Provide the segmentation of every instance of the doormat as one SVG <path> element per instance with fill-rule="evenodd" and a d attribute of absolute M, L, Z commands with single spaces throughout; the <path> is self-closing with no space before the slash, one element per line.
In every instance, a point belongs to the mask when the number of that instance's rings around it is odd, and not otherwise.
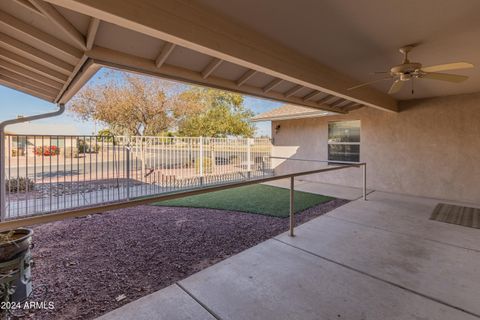
<path fill-rule="evenodd" d="M 480 208 L 475 208 L 455 205 L 442 203 L 438 203 L 432 213 L 430 220 L 434 220 L 447 223 L 454 224 L 480 229 Z"/>

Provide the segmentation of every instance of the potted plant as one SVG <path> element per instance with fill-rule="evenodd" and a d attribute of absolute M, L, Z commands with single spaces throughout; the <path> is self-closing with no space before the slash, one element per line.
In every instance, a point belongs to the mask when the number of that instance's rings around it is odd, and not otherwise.
<path fill-rule="evenodd" d="M 0 232 L 0 263 L 7 261 L 13 258 L 19 254 L 29 249 L 32 242 L 32 238 L 33 230 L 25 228 L 19 228 L 11 230 L 5 231 Z"/>
<path fill-rule="evenodd" d="M 32 288 L 30 274 L 31 256 L 29 251 L 32 245 L 32 238 L 33 230 L 24 228 L 19 228 L 0 232 L 0 302 L 4 303 L 15 302 L 21 302 L 28 298 L 32 292 Z M 7 308 L 0 310 L 0 319 L 10 319 L 8 316 L 8 304 Z"/>

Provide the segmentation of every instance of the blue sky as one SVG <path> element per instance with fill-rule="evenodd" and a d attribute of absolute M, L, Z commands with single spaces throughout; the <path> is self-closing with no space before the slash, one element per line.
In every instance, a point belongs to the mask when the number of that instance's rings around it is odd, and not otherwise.
<path fill-rule="evenodd" d="M 15 118 L 20 115 L 25 116 L 57 110 L 55 105 L 34 97 L 0 85 L 0 98 L 1 104 L 0 121 Z M 50 134 L 48 133 L 58 134 L 58 132 L 47 132 L 52 128 L 69 128 L 69 134 L 92 134 L 96 129 L 101 129 L 101 125 L 95 126 L 94 122 L 82 122 L 72 116 L 69 112 L 61 116 L 53 118 L 35 121 L 35 130 L 40 130 L 39 134 Z M 253 111 L 257 114 L 279 107 L 282 103 L 272 101 L 248 96 L 245 96 L 245 106 Z M 101 69 L 90 81 L 100 82 L 105 81 L 106 78 L 114 76 L 116 72 L 112 72 L 106 69 Z M 255 123 L 257 130 L 257 135 L 270 135 L 270 122 Z"/>

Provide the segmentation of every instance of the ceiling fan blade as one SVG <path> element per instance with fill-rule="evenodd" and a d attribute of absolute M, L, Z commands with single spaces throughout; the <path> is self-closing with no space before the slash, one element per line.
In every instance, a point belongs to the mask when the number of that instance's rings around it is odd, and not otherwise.
<path fill-rule="evenodd" d="M 392 79 L 390 75 L 389 77 L 387 77 L 379 79 L 364 83 L 348 88 L 347 90 L 352 90 L 365 86 L 378 82 Z"/>
<path fill-rule="evenodd" d="M 475 65 L 465 62 L 455 62 L 457 63 L 452 63 L 437 65 L 425 67 L 421 68 L 422 71 L 427 72 L 435 72 L 451 70 L 466 69 L 475 67 L 473 66 Z"/>
<path fill-rule="evenodd" d="M 404 84 L 404 81 L 399 80 L 395 80 L 390 88 L 388 92 L 388 94 L 394 94 L 400 91 Z"/>
<path fill-rule="evenodd" d="M 427 73 L 423 75 L 420 77 L 425 78 L 451 82 L 458 83 L 462 82 L 468 79 L 468 76 L 452 74 L 440 73 Z"/>

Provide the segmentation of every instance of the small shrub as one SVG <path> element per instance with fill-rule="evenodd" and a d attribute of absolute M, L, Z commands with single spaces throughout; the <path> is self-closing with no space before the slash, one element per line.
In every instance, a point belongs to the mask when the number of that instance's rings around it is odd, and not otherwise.
<path fill-rule="evenodd" d="M 77 144 L 79 154 L 80 153 L 97 153 L 100 149 L 100 145 L 95 142 L 87 141 L 80 139 Z"/>
<path fill-rule="evenodd" d="M 34 181 L 28 178 L 22 177 L 18 177 L 20 178 L 12 178 L 5 181 L 5 183 L 6 191 L 11 193 L 22 192 L 28 191 L 32 191 L 34 189 L 35 185 Z"/>
<path fill-rule="evenodd" d="M 105 142 L 112 143 L 116 146 L 116 142 L 115 137 L 112 131 L 108 129 L 104 129 L 99 131 L 97 136 L 96 139 L 97 142 Z"/>
<path fill-rule="evenodd" d="M 56 146 L 38 146 L 40 147 L 36 147 L 33 152 L 34 152 L 35 155 L 52 156 L 56 156 L 60 154 L 60 149 Z"/>
<path fill-rule="evenodd" d="M 204 157 L 203 160 L 203 174 L 212 173 L 213 169 L 213 164 L 212 159 L 208 157 Z M 197 174 L 201 173 L 200 172 L 200 159 L 196 159 L 195 162 L 195 169 Z"/>
<path fill-rule="evenodd" d="M 13 157 L 25 156 L 25 149 L 23 148 L 14 148 L 11 150 L 12 156 Z"/>

